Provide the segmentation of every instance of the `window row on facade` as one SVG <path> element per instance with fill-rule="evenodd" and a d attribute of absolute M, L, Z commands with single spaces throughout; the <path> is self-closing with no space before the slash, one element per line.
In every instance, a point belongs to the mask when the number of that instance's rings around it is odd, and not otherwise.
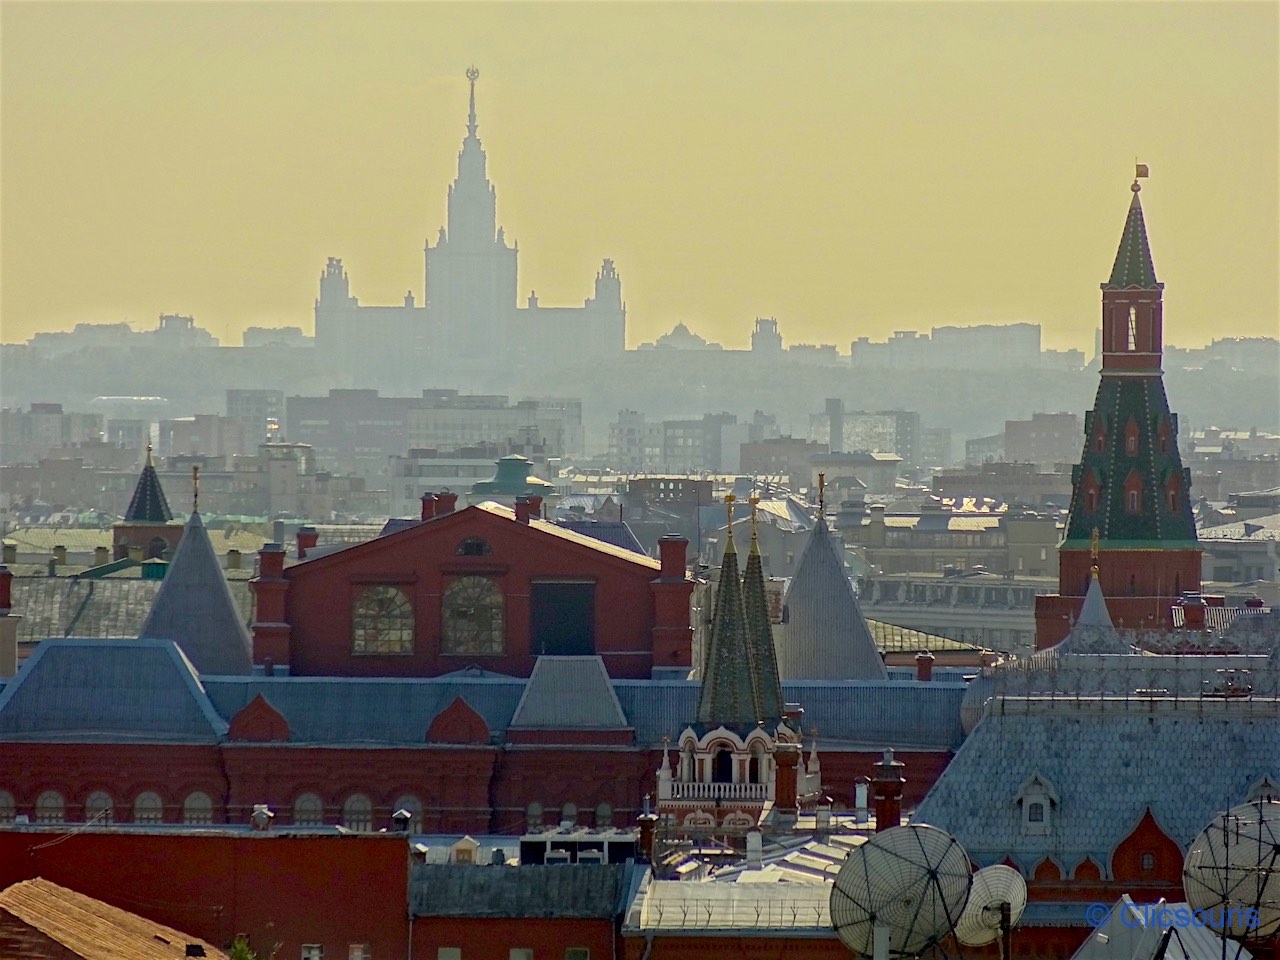
<path fill-rule="evenodd" d="M 119 804 L 107 791 L 95 791 L 88 794 L 83 800 L 83 821 L 87 823 L 106 824 L 120 823 L 157 824 L 166 822 L 164 799 L 158 794 L 149 790 L 139 793 L 129 801 Z M 45 790 L 36 796 L 29 816 L 34 823 L 53 824 L 68 822 L 68 803 L 64 794 L 56 790 Z M 183 798 L 180 822 L 192 825 L 213 823 L 213 802 L 208 793 L 195 791 Z M 13 795 L 7 791 L 0 790 L 0 823 L 12 823 L 18 815 L 18 808 Z"/>

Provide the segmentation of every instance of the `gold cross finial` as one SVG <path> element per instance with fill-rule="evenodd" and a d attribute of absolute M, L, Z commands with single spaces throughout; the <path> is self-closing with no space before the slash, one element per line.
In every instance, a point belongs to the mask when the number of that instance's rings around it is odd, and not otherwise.
<path fill-rule="evenodd" d="M 753 540 L 757 539 L 757 508 L 760 501 L 760 497 L 752 495 L 749 500 L 751 511 L 751 531 Z"/>
<path fill-rule="evenodd" d="M 1096 564 L 1099 554 L 1099 550 L 1100 536 L 1098 528 L 1094 527 L 1092 531 L 1091 540 L 1091 558 Z"/>
<path fill-rule="evenodd" d="M 821 471 L 818 475 L 818 485 L 819 501 L 820 515 L 825 513 L 825 473 Z"/>
<path fill-rule="evenodd" d="M 727 519 L 727 535 L 730 542 L 733 537 L 732 527 L 733 519 L 733 505 L 737 498 L 731 493 L 725 496 L 726 511 Z"/>
<path fill-rule="evenodd" d="M 193 495 L 192 508 L 193 512 L 198 512 L 199 482 L 199 465 L 192 465 L 192 472 Z"/>

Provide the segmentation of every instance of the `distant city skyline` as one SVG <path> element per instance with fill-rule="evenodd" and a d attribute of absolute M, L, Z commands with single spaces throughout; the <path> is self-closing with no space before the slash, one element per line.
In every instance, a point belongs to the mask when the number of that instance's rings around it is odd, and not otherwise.
<path fill-rule="evenodd" d="M 580 304 L 602 257 L 615 260 L 628 308 L 628 346 L 652 340 L 681 322 L 708 339 L 745 348 L 756 316 L 777 316 L 785 342 L 835 343 L 940 325 L 1039 322 L 1046 347 L 1093 350 L 1099 297 L 1123 223 L 1134 156 L 1152 167 L 1142 195 L 1159 279 L 1166 283 L 1166 341 L 1191 347 L 1221 336 L 1276 336 L 1280 302 L 1277 187 L 1280 9 L 1273 4 L 418 5 L 398 4 L 5 4 L 2 8 L 2 341 L 19 343 L 39 331 L 124 320 L 147 330 L 161 313 L 185 313 L 229 344 L 248 326 L 312 326 L 312 305 L 326 256 L 342 257 L 362 304 L 399 304 L 407 289 L 422 299 L 422 245 L 441 226 L 467 113 L 466 66 L 479 66 L 478 119 L 506 235 L 521 242 L 520 295 Z"/>

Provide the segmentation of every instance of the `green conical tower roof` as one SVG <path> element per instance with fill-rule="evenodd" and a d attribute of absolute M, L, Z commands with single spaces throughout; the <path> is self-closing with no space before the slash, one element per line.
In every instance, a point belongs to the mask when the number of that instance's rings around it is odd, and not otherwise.
<path fill-rule="evenodd" d="M 746 625 L 747 657 L 755 698 L 757 719 L 776 721 L 781 720 L 784 704 L 781 689 L 779 668 L 769 615 L 761 554 L 759 548 L 755 522 L 755 498 L 752 499 L 752 538 L 743 580 L 743 600 Z"/>
<path fill-rule="evenodd" d="M 746 620 L 737 554 L 730 528 L 726 533 L 727 537 L 715 599 L 712 623 L 697 710 L 697 721 L 702 724 L 723 724 L 731 726 L 754 726 L 760 717 L 757 711 L 757 687 L 752 681 L 752 673 L 747 651 L 748 646 Z"/>
<path fill-rule="evenodd" d="M 146 460 L 125 515 L 125 521 L 129 523 L 169 523 L 173 518 L 153 464 L 150 445 L 148 445 Z"/>
<path fill-rule="evenodd" d="M 1120 244 L 1109 280 L 1105 287 L 1117 289 L 1159 289 L 1155 273 L 1136 181 L 1133 194 Z"/>

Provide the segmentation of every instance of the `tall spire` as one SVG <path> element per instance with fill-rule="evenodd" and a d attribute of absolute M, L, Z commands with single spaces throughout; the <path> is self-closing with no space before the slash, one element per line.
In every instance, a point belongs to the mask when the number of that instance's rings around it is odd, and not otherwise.
<path fill-rule="evenodd" d="M 758 537 L 757 510 L 760 498 L 753 496 L 749 500 L 751 507 L 751 542 L 743 582 L 743 599 L 746 628 L 746 651 L 757 718 L 776 722 L 781 719 L 784 705 L 777 659 L 771 625 Z"/>
<path fill-rule="evenodd" d="M 152 457 L 152 447 L 149 441 L 146 448 L 146 459 L 125 515 L 125 522 L 130 523 L 169 523 L 173 518 L 155 469 Z"/>
<path fill-rule="evenodd" d="M 1155 290 L 1160 286 L 1156 278 L 1146 230 L 1143 212 L 1139 197 L 1141 187 L 1136 177 L 1131 186 L 1132 198 L 1110 279 L 1104 288 Z M 1145 176 L 1145 166 L 1140 166 L 1140 174 Z"/>
<path fill-rule="evenodd" d="M 479 75 L 478 69 L 473 65 L 465 72 L 470 84 L 470 102 L 468 122 L 468 138 L 475 139 L 478 126 L 476 114 L 475 85 Z"/>
<path fill-rule="evenodd" d="M 697 711 L 697 721 L 704 724 L 754 725 L 758 719 L 756 708 L 757 697 L 746 652 L 747 642 L 741 579 L 731 526 L 734 498 L 732 493 L 725 498 L 730 521 L 715 598 L 712 622 Z"/>

